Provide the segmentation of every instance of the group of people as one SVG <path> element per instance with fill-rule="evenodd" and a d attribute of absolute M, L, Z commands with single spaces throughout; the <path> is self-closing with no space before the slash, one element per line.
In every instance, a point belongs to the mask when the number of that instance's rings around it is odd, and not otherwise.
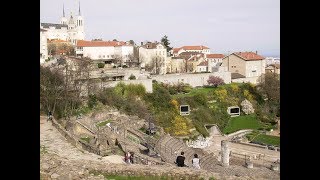
<path fill-rule="evenodd" d="M 180 154 L 176 159 L 176 162 L 174 163 L 176 163 L 178 167 L 184 167 L 186 166 L 184 162 L 185 160 L 184 152 L 181 152 L 181 156 Z M 194 154 L 194 158 L 192 160 L 192 167 L 196 169 L 200 169 L 200 160 L 197 154 Z"/>
<path fill-rule="evenodd" d="M 124 159 L 127 164 L 134 164 L 134 153 L 133 152 L 129 152 L 129 151 L 125 153 L 125 155 Z"/>

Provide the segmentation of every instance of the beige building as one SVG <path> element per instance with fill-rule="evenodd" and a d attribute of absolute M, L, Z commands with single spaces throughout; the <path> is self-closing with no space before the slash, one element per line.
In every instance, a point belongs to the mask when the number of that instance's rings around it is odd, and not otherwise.
<path fill-rule="evenodd" d="M 197 72 L 197 66 L 203 62 L 205 62 L 204 55 L 202 54 L 199 54 L 191 56 L 188 60 L 187 58 L 187 72 L 192 73 Z"/>
<path fill-rule="evenodd" d="M 167 73 L 184 73 L 186 69 L 186 60 L 180 57 L 167 57 L 167 63 L 166 67 L 167 69 Z"/>
<path fill-rule="evenodd" d="M 222 59 L 222 66 L 227 67 L 227 70 L 231 72 L 231 73 L 239 76 L 240 77 L 248 78 L 255 77 L 259 77 L 263 74 L 265 73 L 265 69 L 266 65 L 265 58 L 253 52 L 236 52 L 227 56 Z"/>
<path fill-rule="evenodd" d="M 145 68 L 145 70 L 150 72 L 154 74 L 166 74 L 167 56 L 167 50 L 165 46 L 161 43 L 157 42 L 148 42 L 144 44 L 142 44 L 139 48 L 139 61 L 141 64 L 141 68 Z"/>

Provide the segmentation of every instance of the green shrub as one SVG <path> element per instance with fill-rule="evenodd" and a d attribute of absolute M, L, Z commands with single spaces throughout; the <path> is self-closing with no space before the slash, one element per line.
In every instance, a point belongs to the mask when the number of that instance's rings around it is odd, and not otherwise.
<path fill-rule="evenodd" d="M 136 78 L 132 73 L 129 78 L 129 80 L 135 80 Z"/>
<path fill-rule="evenodd" d="M 98 63 L 98 68 L 104 68 L 105 64 L 106 63 Z"/>
<path fill-rule="evenodd" d="M 88 107 L 91 109 L 95 107 L 98 103 L 98 100 L 95 94 L 90 94 L 92 95 L 89 95 L 88 103 Z"/>

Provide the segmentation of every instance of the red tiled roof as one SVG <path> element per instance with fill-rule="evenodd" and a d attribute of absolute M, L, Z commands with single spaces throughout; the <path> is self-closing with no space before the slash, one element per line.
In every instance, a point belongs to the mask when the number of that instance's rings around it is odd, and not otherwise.
<path fill-rule="evenodd" d="M 77 47 L 93 47 L 110 46 L 121 46 L 126 45 L 126 43 L 122 41 L 92 41 L 78 40 L 77 43 Z"/>
<path fill-rule="evenodd" d="M 232 53 L 244 59 L 245 60 L 261 60 L 265 59 L 264 57 L 257 54 L 253 52 L 234 52 L 236 53 Z"/>
<path fill-rule="evenodd" d="M 222 54 L 208 54 L 207 53 L 206 58 L 223 58 L 226 57 Z"/>
<path fill-rule="evenodd" d="M 208 66 L 208 61 L 204 61 L 202 62 L 197 66 Z"/>
<path fill-rule="evenodd" d="M 178 53 L 178 51 L 182 48 L 173 48 L 172 51 L 173 49 L 173 53 Z"/>
<path fill-rule="evenodd" d="M 198 50 L 209 49 L 211 49 L 205 46 L 199 45 L 201 46 L 184 46 L 179 49 L 190 50 Z"/>

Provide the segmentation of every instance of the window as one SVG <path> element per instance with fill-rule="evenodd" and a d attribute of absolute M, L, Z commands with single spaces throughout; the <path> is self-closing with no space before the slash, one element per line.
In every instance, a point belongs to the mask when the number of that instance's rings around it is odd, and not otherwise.
<path fill-rule="evenodd" d="M 252 70 L 252 72 L 256 72 L 256 70 Z"/>

